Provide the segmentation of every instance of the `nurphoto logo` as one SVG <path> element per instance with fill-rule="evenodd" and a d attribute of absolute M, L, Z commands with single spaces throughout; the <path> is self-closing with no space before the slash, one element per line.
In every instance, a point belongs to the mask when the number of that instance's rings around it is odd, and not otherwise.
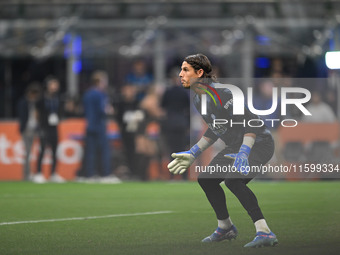
<path fill-rule="evenodd" d="M 280 90 L 280 96 L 279 96 L 277 87 L 273 87 L 272 94 L 272 106 L 268 109 L 262 110 L 254 108 L 253 97 L 253 88 L 249 87 L 247 90 L 247 105 L 250 112 L 256 115 L 265 116 L 272 114 L 277 110 L 279 103 L 279 98 L 281 107 L 280 108 L 282 117 L 287 115 L 287 105 L 295 105 L 305 116 L 312 115 L 305 107 L 303 104 L 307 103 L 311 99 L 311 95 L 310 91 L 304 88 L 294 87 L 282 87 Z M 201 95 L 201 115 L 207 115 L 207 94 L 211 97 L 216 107 L 217 103 L 213 94 L 215 95 L 220 105 L 226 109 L 228 109 L 230 105 L 233 105 L 232 112 L 233 110 L 233 115 L 245 115 L 245 98 L 241 89 L 235 85 L 229 84 L 215 84 L 214 88 L 204 83 L 199 83 L 208 88 L 199 88 L 207 93 Z M 232 120 L 224 119 L 213 119 L 212 126 L 228 124 L 233 125 L 240 124 L 244 126 L 247 124 L 251 127 L 256 127 L 263 126 L 265 121 L 270 122 L 274 126 L 276 122 L 280 122 L 283 127 L 295 127 L 299 123 L 294 119 L 263 119 L 259 120 L 257 119 L 240 122 L 232 123 Z M 229 89 L 232 94 L 233 98 L 227 102 L 223 102 L 215 89 Z M 298 98 L 289 98 L 288 95 L 293 93 L 296 95 L 302 95 Z M 209 88 L 212 92 L 212 93 L 208 91 Z"/>

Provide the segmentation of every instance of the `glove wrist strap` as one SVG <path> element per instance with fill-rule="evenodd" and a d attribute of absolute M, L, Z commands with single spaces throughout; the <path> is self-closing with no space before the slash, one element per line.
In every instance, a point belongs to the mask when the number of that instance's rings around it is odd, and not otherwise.
<path fill-rule="evenodd" d="M 197 158 L 202 152 L 198 145 L 196 143 L 190 150 L 190 153 L 195 157 L 193 158 Z"/>
<path fill-rule="evenodd" d="M 207 141 L 203 136 L 190 150 L 190 153 L 196 158 L 206 149 L 211 145 L 211 143 Z"/>
<path fill-rule="evenodd" d="M 240 147 L 240 148 L 239 152 L 243 152 L 244 153 L 248 156 L 249 156 L 251 149 L 250 147 L 244 144 Z"/>

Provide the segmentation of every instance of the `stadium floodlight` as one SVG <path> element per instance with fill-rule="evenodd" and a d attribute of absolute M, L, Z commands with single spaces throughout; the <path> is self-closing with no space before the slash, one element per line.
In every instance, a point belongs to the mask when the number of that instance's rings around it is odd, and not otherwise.
<path fill-rule="evenodd" d="M 326 64 L 329 69 L 340 69 L 340 51 L 328 51 L 330 52 L 326 52 L 325 56 L 325 60 Z"/>

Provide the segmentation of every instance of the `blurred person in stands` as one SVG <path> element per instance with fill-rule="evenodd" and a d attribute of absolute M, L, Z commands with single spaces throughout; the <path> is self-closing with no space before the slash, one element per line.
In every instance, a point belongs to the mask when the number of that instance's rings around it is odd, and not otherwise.
<path fill-rule="evenodd" d="M 138 129 L 139 123 L 143 120 L 144 116 L 144 112 L 140 108 L 136 97 L 137 91 L 135 86 L 130 85 L 126 85 L 121 88 L 121 96 L 116 106 L 117 112 L 117 119 L 119 124 L 122 137 L 124 158 L 123 160 L 126 166 L 128 167 L 131 178 L 137 178 L 136 155 L 135 143 L 136 133 Z"/>
<path fill-rule="evenodd" d="M 82 116 L 82 111 L 79 106 L 79 99 L 72 97 L 71 98 L 70 96 L 65 98 L 64 103 L 63 117 L 66 118 L 78 118 Z"/>
<path fill-rule="evenodd" d="M 338 112 L 337 111 L 337 94 L 335 89 L 329 89 L 326 93 L 325 101 L 331 108 L 335 114 L 335 116 Z"/>
<path fill-rule="evenodd" d="M 171 82 L 170 86 L 164 93 L 161 102 L 161 107 L 165 110 L 166 115 L 162 123 L 162 131 L 167 148 L 169 152 L 178 151 L 189 146 L 189 137 L 190 115 L 190 100 L 189 93 L 181 85 L 180 81 L 178 77 L 179 70 L 175 69 L 171 71 Z M 188 178 L 187 171 L 183 175 L 184 180 Z"/>
<path fill-rule="evenodd" d="M 255 109 L 260 110 L 267 110 L 271 108 L 273 103 L 273 89 L 277 85 L 282 83 L 282 79 L 278 72 L 276 72 L 277 76 L 275 76 L 275 73 L 272 73 L 272 78 L 263 80 L 259 83 L 258 92 L 254 97 L 253 101 L 253 105 Z M 278 104 L 276 110 L 272 113 L 268 115 L 261 115 L 260 117 L 264 122 L 266 126 L 270 130 L 275 143 L 278 144 L 279 142 L 279 138 L 277 130 L 279 126 L 280 121 L 272 121 L 273 119 L 277 120 L 281 120 L 280 107 L 280 99 L 278 99 Z M 274 151 L 274 155 L 270 162 L 273 163 L 278 163 L 283 161 L 282 157 L 280 153 Z M 276 71 L 280 66 L 281 61 L 277 61 L 275 67 L 276 65 Z"/>
<path fill-rule="evenodd" d="M 102 175 L 101 182 L 108 183 L 120 183 L 120 179 L 113 175 L 112 175 L 109 139 L 107 135 L 107 115 L 112 115 L 114 111 L 113 107 L 109 104 L 107 94 L 106 92 L 108 87 L 108 74 L 103 71 L 95 71 L 91 76 L 92 87 L 84 94 L 83 101 L 84 112 L 87 123 L 86 130 L 84 162 L 85 166 L 82 167 L 85 169 L 86 177 L 95 179 L 97 172 L 96 159 L 100 154 L 101 168 L 102 166 L 101 177 Z"/>
<path fill-rule="evenodd" d="M 311 96 L 311 100 L 309 104 L 305 108 L 312 114 L 310 115 L 304 115 L 301 121 L 308 122 L 330 123 L 336 121 L 336 117 L 332 109 L 328 104 L 323 101 L 320 92 L 316 91 L 313 91 Z"/>
<path fill-rule="evenodd" d="M 39 83 L 33 83 L 29 85 L 23 98 L 21 98 L 18 104 L 17 109 L 19 121 L 19 129 L 24 143 L 25 149 L 25 158 L 23 170 L 23 180 L 30 180 L 30 158 L 32 145 L 34 140 L 38 135 L 38 119 L 37 108 L 36 104 L 40 96 L 41 90 Z"/>
<path fill-rule="evenodd" d="M 288 119 L 300 120 L 302 116 L 302 113 L 300 109 L 293 104 L 287 104 L 286 107 L 286 113 L 285 118 Z M 293 79 L 287 75 L 285 77 L 279 80 L 280 86 L 286 88 L 293 87 Z M 297 99 L 301 98 L 302 95 L 299 93 L 290 93 L 289 97 L 292 99 Z"/>
<path fill-rule="evenodd" d="M 143 111 L 143 120 L 139 123 L 138 128 L 136 135 L 136 172 L 139 179 L 144 181 L 148 179 L 148 172 L 150 161 L 153 157 L 158 157 L 159 161 L 161 156 L 159 142 L 160 129 L 159 126 L 159 121 L 164 115 L 164 113 L 160 106 L 160 100 L 159 95 L 155 86 L 154 87 L 150 87 L 146 95 L 140 103 L 140 107 Z"/>
<path fill-rule="evenodd" d="M 40 152 L 38 158 L 37 174 L 33 178 L 33 182 L 40 183 L 47 182 L 41 170 L 42 168 L 42 163 L 45 152 L 46 146 L 51 147 L 52 157 L 51 174 L 50 181 L 55 182 L 61 183 L 65 181 L 63 177 L 56 173 L 57 158 L 58 134 L 58 126 L 61 119 L 61 114 L 63 105 L 59 94 L 60 82 L 53 76 L 46 78 L 45 84 L 46 86 L 46 90 L 44 94 L 41 98 L 37 103 L 38 116 L 39 122 Z"/>
<path fill-rule="evenodd" d="M 274 84 L 272 80 L 268 79 L 263 81 L 259 84 L 259 92 L 258 94 L 254 96 L 253 103 L 255 109 L 260 110 L 267 110 L 271 108 L 273 103 L 273 92 Z M 279 113 L 280 106 L 280 102 L 279 100 L 278 105 L 278 106 L 274 112 L 268 115 L 265 115 L 261 116 L 264 120 L 264 122 L 268 128 L 273 129 L 277 129 L 279 122 L 277 121 L 273 122 L 268 120 L 271 119 L 280 119 L 280 111 Z"/>
<path fill-rule="evenodd" d="M 153 82 L 153 78 L 151 74 L 147 72 L 147 66 L 144 60 L 140 59 L 137 60 L 133 62 L 132 70 L 126 77 L 126 83 L 130 85 L 135 86 L 137 91 L 136 98 L 139 103 L 144 97 L 149 87 L 152 83 Z"/>

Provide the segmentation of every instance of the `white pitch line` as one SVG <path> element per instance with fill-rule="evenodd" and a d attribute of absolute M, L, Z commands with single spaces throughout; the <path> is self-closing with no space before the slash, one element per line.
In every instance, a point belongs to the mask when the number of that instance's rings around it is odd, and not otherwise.
<path fill-rule="evenodd" d="M 137 216 L 152 215 L 165 214 L 174 213 L 171 211 L 157 211 L 155 212 L 146 212 L 138 213 L 122 214 L 118 214 L 99 216 L 80 217 L 66 218 L 55 219 L 35 220 L 27 221 L 7 222 L 2 222 L 1 221 L 0 226 L 5 225 L 25 224 L 37 223 L 54 222 L 68 221 L 81 220 L 100 219 L 107 218 L 122 217 Z"/>

